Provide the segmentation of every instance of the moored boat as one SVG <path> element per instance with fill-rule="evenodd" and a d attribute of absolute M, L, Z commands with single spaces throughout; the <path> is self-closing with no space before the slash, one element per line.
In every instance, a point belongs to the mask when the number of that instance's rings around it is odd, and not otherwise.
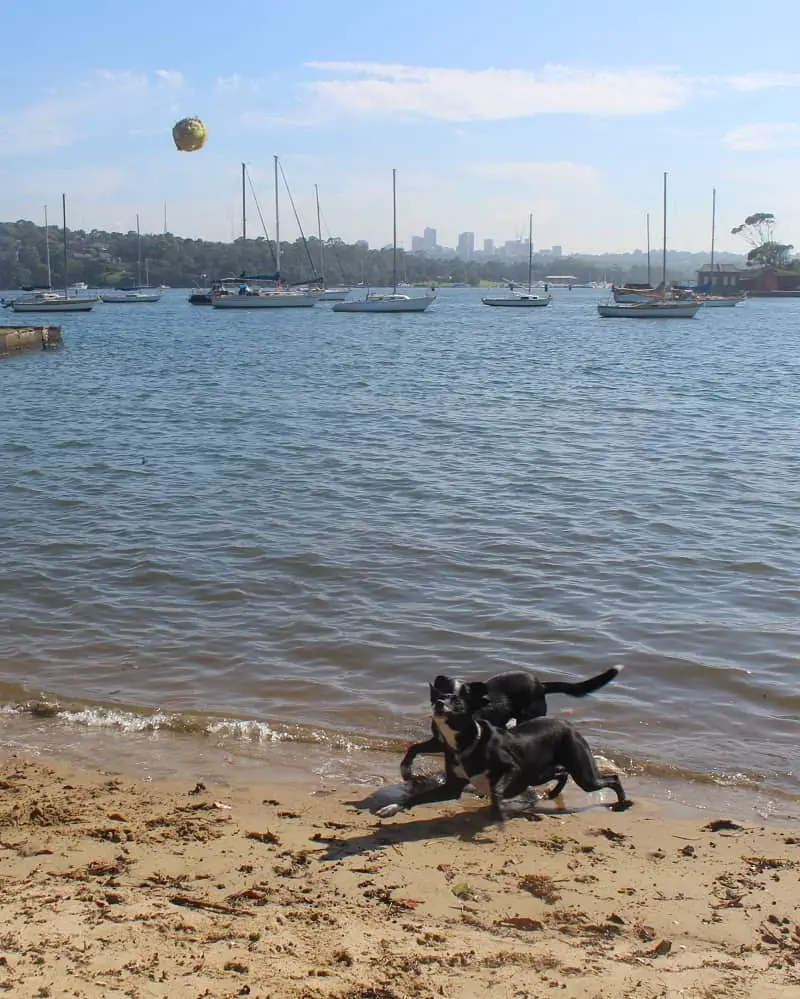
<path fill-rule="evenodd" d="M 334 304 L 332 311 L 338 312 L 385 313 L 401 313 L 424 312 L 433 304 L 436 296 L 429 295 L 418 297 L 413 297 L 401 293 L 394 292 L 390 293 L 370 293 L 363 300 L 339 301 Z"/>
<path fill-rule="evenodd" d="M 704 295 L 700 294 L 699 298 L 702 306 L 706 308 L 730 308 L 735 307 L 744 300 L 744 296 L 726 296 Z"/>
<path fill-rule="evenodd" d="M 615 301 L 597 305 L 599 317 L 604 318 L 629 318 L 640 319 L 693 318 L 703 305 L 697 297 L 688 292 L 667 292 L 667 172 L 663 176 L 663 236 L 661 281 L 658 288 L 641 292 L 645 297 L 645 301 L 619 301 L 614 294 Z M 648 257 L 649 255 L 649 215 L 648 217 Z"/>
<path fill-rule="evenodd" d="M 104 293 L 100 295 L 101 301 L 110 304 L 131 304 L 152 303 L 160 301 L 162 296 L 160 290 L 144 288 L 134 288 L 132 289 L 116 289 L 113 291 Z"/>
<path fill-rule="evenodd" d="M 70 294 L 71 290 L 68 278 L 68 246 L 66 220 L 66 195 L 62 193 L 63 246 L 64 290 L 58 292 L 48 289 L 29 295 L 19 297 L 3 303 L 4 307 L 9 307 L 16 313 L 87 312 L 91 311 L 96 299 L 88 297 L 80 297 Z M 48 243 L 48 278 L 50 277 L 49 242 Z"/>
<path fill-rule="evenodd" d="M 427 294 L 421 297 L 414 297 L 398 292 L 397 255 L 396 173 L 396 169 L 392 170 L 393 238 L 393 255 L 392 260 L 393 284 L 391 293 L 380 292 L 367 294 L 364 299 L 339 301 L 335 302 L 331 312 L 356 313 L 423 313 L 436 301 L 436 295 Z"/>
<path fill-rule="evenodd" d="M 481 300 L 484 305 L 490 306 L 519 308 L 532 307 L 544 307 L 550 304 L 553 296 L 549 294 L 542 296 L 524 293 L 516 294 L 512 293 L 511 295 L 494 297 L 484 296 Z"/>
<path fill-rule="evenodd" d="M 552 299 L 552 295 L 548 293 L 543 296 L 532 294 L 532 255 L 533 251 L 532 228 L 532 213 L 529 213 L 529 240 L 527 293 L 515 293 L 513 284 L 509 286 L 510 294 L 503 296 L 484 296 L 481 300 L 483 305 L 498 307 L 525 308 L 538 307 L 547 307 Z"/>
<path fill-rule="evenodd" d="M 74 312 L 90 312 L 95 304 L 95 299 L 71 297 L 59 292 L 49 291 L 44 291 L 39 293 L 24 296 L 12 300 L 5 304 L 17 313 Z"/>
<path fill-rule="evenodd" d="M 634 303 L 616 303 L 598 304 L 597 308 L 600 318 L 693 318 L 702 306 L 701 302 L 692 302 L 663 300 L 657 301 Z"/>
<path fill-rule="evenodd" d="M 276 154 L 274 160 L 275 224 L 275 274 L 247 276 L 244 271 L 238 280 L 239 288 L 235 291 L 221 287 L 211 291 L 211 304 L 214 309 L 227 310 L 282 308 L 313 308 L 319 300 L 319 293 L 297 290 L 287 286 L 280 273 L 281 253 L 279 218 L 279 189 L 278 182 L 279 160 Z M 243 267 L 247 228 L 246 207 L 246 165 L 242 162 L 242 233 Z M 251 288 L 250 281 L 275 283 L 270 287 L 264 287 L 260 284 Z"/>

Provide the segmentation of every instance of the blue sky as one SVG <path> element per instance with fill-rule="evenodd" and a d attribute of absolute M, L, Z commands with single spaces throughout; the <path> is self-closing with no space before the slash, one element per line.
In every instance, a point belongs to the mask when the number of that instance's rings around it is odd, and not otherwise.
<path fill-rule="evenodd" d="M 398 237 L 405 244 L 426 225 L 437 227 L 440 242 L 453 246 L 460 230 L 501 241 L 523 234 L 533 210 L 536 245 L 562 244 L 567 251 L 627 250 L 644 244 L 645 214 L 651 212 L 654 242 L 660 242 L 662 172 L 670 173 L 669 246 L 703 251 L 710 241 L 711 189 L 718 188 L 718 248 L 745 249 L 728 231 L 748 213 L 769 210 L 778 216 L 777 238 L 800 246 L 800 59 L 800 4 L 774 0 L 770 9 L 739 0 L 718 4 L 671 2 L 661 14 L 655 5 L 613 0 L 556 5 L 512 0 L 497 6 L 471 0 L 407 0 L 402 4 L 307 0 L 298 5 L 140 0 L 124 6 L 85 0 L 78 5 L 32 0 L 4 13 L 4 53 L 0 67 L 0 219 L 41 218 L 44 203 L 57 221 L 62 190 L 67 193 L 72 228 L 134 229 L 137 211 L 145 231 L 161 230 L 165 200 L 171 232 L 226 240 L 239 233 L 239 163 L 247 161 L 270 227 L 272 154 L 279 155 L 307 231 L 314 231 L 313 184 L 319 184 L 325 233 L 382 245 L 391 239 L 391 168 L 398 169 Z M 206 120 L 211 136 L 201 153 L 179 154 L 171 142 L 171 126 L 177 118 L 195 114 Z M 280 228 L 284 238 L 295 238 L 297 229 L 284 198 Z M 250 205 L 251 233 L 259 234 L 256 212 Z"/>

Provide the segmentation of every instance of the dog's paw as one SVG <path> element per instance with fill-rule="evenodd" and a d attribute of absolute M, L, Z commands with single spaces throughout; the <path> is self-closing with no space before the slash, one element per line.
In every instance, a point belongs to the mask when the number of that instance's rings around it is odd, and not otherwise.
<path fill-rule="evenodd" d="M 626 800 L 614 802 L 609 806 L 610 810 L 618 812 L 624 811 L 632 807 L 633 803 L 630 799 L 624 799 Z"/>
<path fill-rule="evenodd" d="M 401 806 L 397 803 L 391 803 L 376 811 L 376 815 L 380 818 L 389 818 L 394 816 L 401 811 Z"/>

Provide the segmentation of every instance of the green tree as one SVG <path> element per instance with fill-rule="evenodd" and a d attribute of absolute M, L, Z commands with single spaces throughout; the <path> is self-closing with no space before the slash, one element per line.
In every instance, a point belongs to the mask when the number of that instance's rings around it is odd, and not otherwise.
<path fill-rule="evenodd" d="M 777 242 L 774 238 L 776 219 L 773 213 L 758 212 L 749 216 L 740 224 L 731 230 L 732 234 L 741 236 L 751 248 L 746 257 L 748 266 L 767 266 L 777 268 L 786 267 L 794 246 Z"/>

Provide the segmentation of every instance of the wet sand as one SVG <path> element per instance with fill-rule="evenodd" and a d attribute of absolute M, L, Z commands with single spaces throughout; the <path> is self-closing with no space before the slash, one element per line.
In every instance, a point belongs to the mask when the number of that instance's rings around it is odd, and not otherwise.
<path fill-rule="evenodd" d="M 800 989 L 800 927 L 797 916 L 799 843 L 796 831 L 713 815 L 687 819 L 667 815 L 656 803 L 640 799 L 630 811 L 616 814 L 599 805 L 563 814 L 524 804 L 503 828 L 488 824 L 485 802 L 472 797 L 383 820 L 370 813 L 363 789 L 321 781 L 227 787 L 76 771 L 12 755 L 0 768 L 0 992 L 11 996 L 252 997 L 367 999 L 422 997 L 528 999 L 550 994 L 591 999 L 614 997 L 795 997 Z M 568 787 L 567 805 L 580 800 Z"/>

